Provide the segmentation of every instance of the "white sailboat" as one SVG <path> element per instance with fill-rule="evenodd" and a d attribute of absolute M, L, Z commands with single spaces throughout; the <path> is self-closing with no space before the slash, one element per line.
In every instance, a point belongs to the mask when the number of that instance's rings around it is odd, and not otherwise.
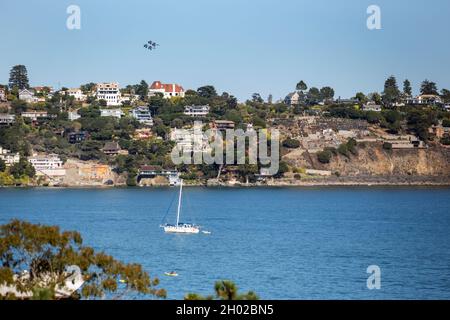
<path fill-rule="evenodd" d="M 180 217 L 181 206 L 182 196 L 182 192 L 183 180 L 181 179 L 180 183 L 180 187 L 177 212 L 176 224 L 174 225 L 170 224 L 166 224 L 162 226 L 165 232 L 168 233 L 176 233 L 195 234 L 199 233 L 200 229 L 199 226 L 193 225 L 195 224 L 185 223 L 180 223 L 179 219 Z"/>

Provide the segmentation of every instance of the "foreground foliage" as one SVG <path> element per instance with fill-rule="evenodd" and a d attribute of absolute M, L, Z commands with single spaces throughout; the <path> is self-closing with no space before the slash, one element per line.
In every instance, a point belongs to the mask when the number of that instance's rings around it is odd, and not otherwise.
<path fill-rule="evenodd" d="M 20 292 L 33 292 L 33 299 L 55 299 L 55 287 L 63 284 L 67 276 L 67 266 L 79 266 L 84 283 L 80 292 L 75 293 L 69 298 L 120 298 L 130 293 L 141 294 L 149 294 L 158 297 L 166 297 L 166 290 L 154 288 L 160 283 L 157 278 L 151 279 L 148 273 L 138 264 L 125 264 L 102 252 L 96 253 L 93 248 L 82 245 L 82 239 L 80 233 L 73 231 L 60 231 L 59 227 L 34 224 L 13 219 L 10 223 L 0 226 L 0 285 L 13 286 Z M 42 287 L 42 279 L 51 273 L 53 281 Z M 26 270 L 30 276 L 25 280 L 17 281 L 17 275 L 22 274 Z M 3 298 L 17 298 L 11 294 Z"/>
<path fill-rule="evenodd" d="M 221 300 L 259 300 L 258 296 L 255 292 L 251 291 L 241 294 L 238 292 L 238 288 L 234 282 L 227 280 L 221 280 L 216 282 L 214 288 L 215 292 L 215 296 L 211 295 L 207 296 L 202 296 L 198 294 L 194 293 L 189 293 L 185 296 L 185 300 L 212 300 L 216 299 Z"/>

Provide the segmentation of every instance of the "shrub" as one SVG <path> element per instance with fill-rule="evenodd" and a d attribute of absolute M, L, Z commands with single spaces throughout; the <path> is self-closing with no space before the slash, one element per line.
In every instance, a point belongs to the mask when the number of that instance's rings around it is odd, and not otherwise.
<path fill-rule="evenodd" d="M 289 138 L 283 141 L 283 146 L 287 148 L 293 149 L 301 147 L 300 146 L 300 142 L 298 140 Z"/>
<path fill-rule="evenodd" d="M 450 138 L 449 136 L 445 136 L 447 137 L 444 137 L 440 140 L 441 144 L 446 145 L 450 145 Z"/>
<path fill-rule="evenodd" d="M 332 152 L 328 150 L 323 150 L 325 151 L 318 152 L 317 155 L 318 161 L 324 164 L 325 164 L 329 163 L 332 157 Z"/>
<path fill-rule="evenodd" d="M 392 150 L 392 144 L 387 142 L 384 142 L 383 145 L 383 149 L 388 150 Z"/>
<path fill-rule="evenodd" d="M 347 144 L 342 144 L 338 147 L 337 151 L 341 154 L 345 156 L 348 156 L 349 154 L 349 150 Z"/>

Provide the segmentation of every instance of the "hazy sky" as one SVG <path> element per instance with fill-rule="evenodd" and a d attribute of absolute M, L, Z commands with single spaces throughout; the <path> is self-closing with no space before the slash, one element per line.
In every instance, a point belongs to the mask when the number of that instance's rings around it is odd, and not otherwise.
<path fill-rule="evenodd" d="M 123 86 L 136 83 L 143 79 L 150 83 L 154 80 L 179 83 L 186 89 L 212 83 L 219 92 L 226 91 L 236 95 L 241 100 L 258 91 L 265 99 L 270 92 L 276 100 L 293 90 L 297 81 L 304 79 L 309 86 L 332 86 L 336 91 L 336 96 L 349 97 L 358 91 L 368 92 L 381 91 L 386 77 L 393 73 L 401 84 L 406 77 L 410 79 L 416 92 L 420 82 L 426 78 L 437 82 L 439 88 L 450 88 L 450 1 L 446 0 L 370 0 L 316 0 L 312 1 L 290 0 L 108 0 L 0 0 L 0 83 L 7 83 L 10 66 L 17 64 L 26 64 L 31 84 L 74 87 L 83 83 L 117 81 Z M 369 31 L 366 26 L 367 8 L 371 3 L 381 7 L 382 30 Z M 81 8 L 81 30 L 66 29 L 67 7 L 73 3 Z M 160 44 L 156 51 L 148 51 L 142 47 L 150 39 Z"/>

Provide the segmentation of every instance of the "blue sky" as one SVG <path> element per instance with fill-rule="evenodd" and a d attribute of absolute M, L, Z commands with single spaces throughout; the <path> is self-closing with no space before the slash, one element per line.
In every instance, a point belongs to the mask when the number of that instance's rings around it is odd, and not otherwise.
<path fill-rule="evenodd" d="M 420 82 L 426 78 L 437 82 L 439 88 L 450 88 L 450 18 L 450 0 L 397 0 L 393 1 L 377 0 L 314 0 L 173 0 L 169 1 L 139 0 L 69 0 L 0 0 L 0 29 L 2 33 L 0 44 L 0 83 L 7 83 L 10 66 L 17 64 L 26 64 L 31 84 L 74 87 L 87 82 L 117 81 L 122 85 L 138 83 L 142 78 L 150 83 L 154 80 L 179 83 L 186 89 L 212 83 L 219 92 L 226 91 L 236 95 L 240 100 L 249 98 L 252 93 L 259 92 L 265 99 L 271 92 L 276 100 L 294 89 L 296 83 L 303 78 L 309 86 L 333 86 L 337 96 L 349 97 L 358 91 L 368 92 L 381 91 L 385 78 L 393 73 L 401 83 L 406 77 L 410 80 L 416 93 Z M 371 31 L 366 28 L 367 8 L 371 3 L 381 7 L 382 29 Z M 66 7 L 76 3 L 81 9 L 81 30 L 67 30 L 66 25 Z M 154 51 L 146 51 L 142 45 L 149 40 L 155 41 L 161 45 Z"/>

